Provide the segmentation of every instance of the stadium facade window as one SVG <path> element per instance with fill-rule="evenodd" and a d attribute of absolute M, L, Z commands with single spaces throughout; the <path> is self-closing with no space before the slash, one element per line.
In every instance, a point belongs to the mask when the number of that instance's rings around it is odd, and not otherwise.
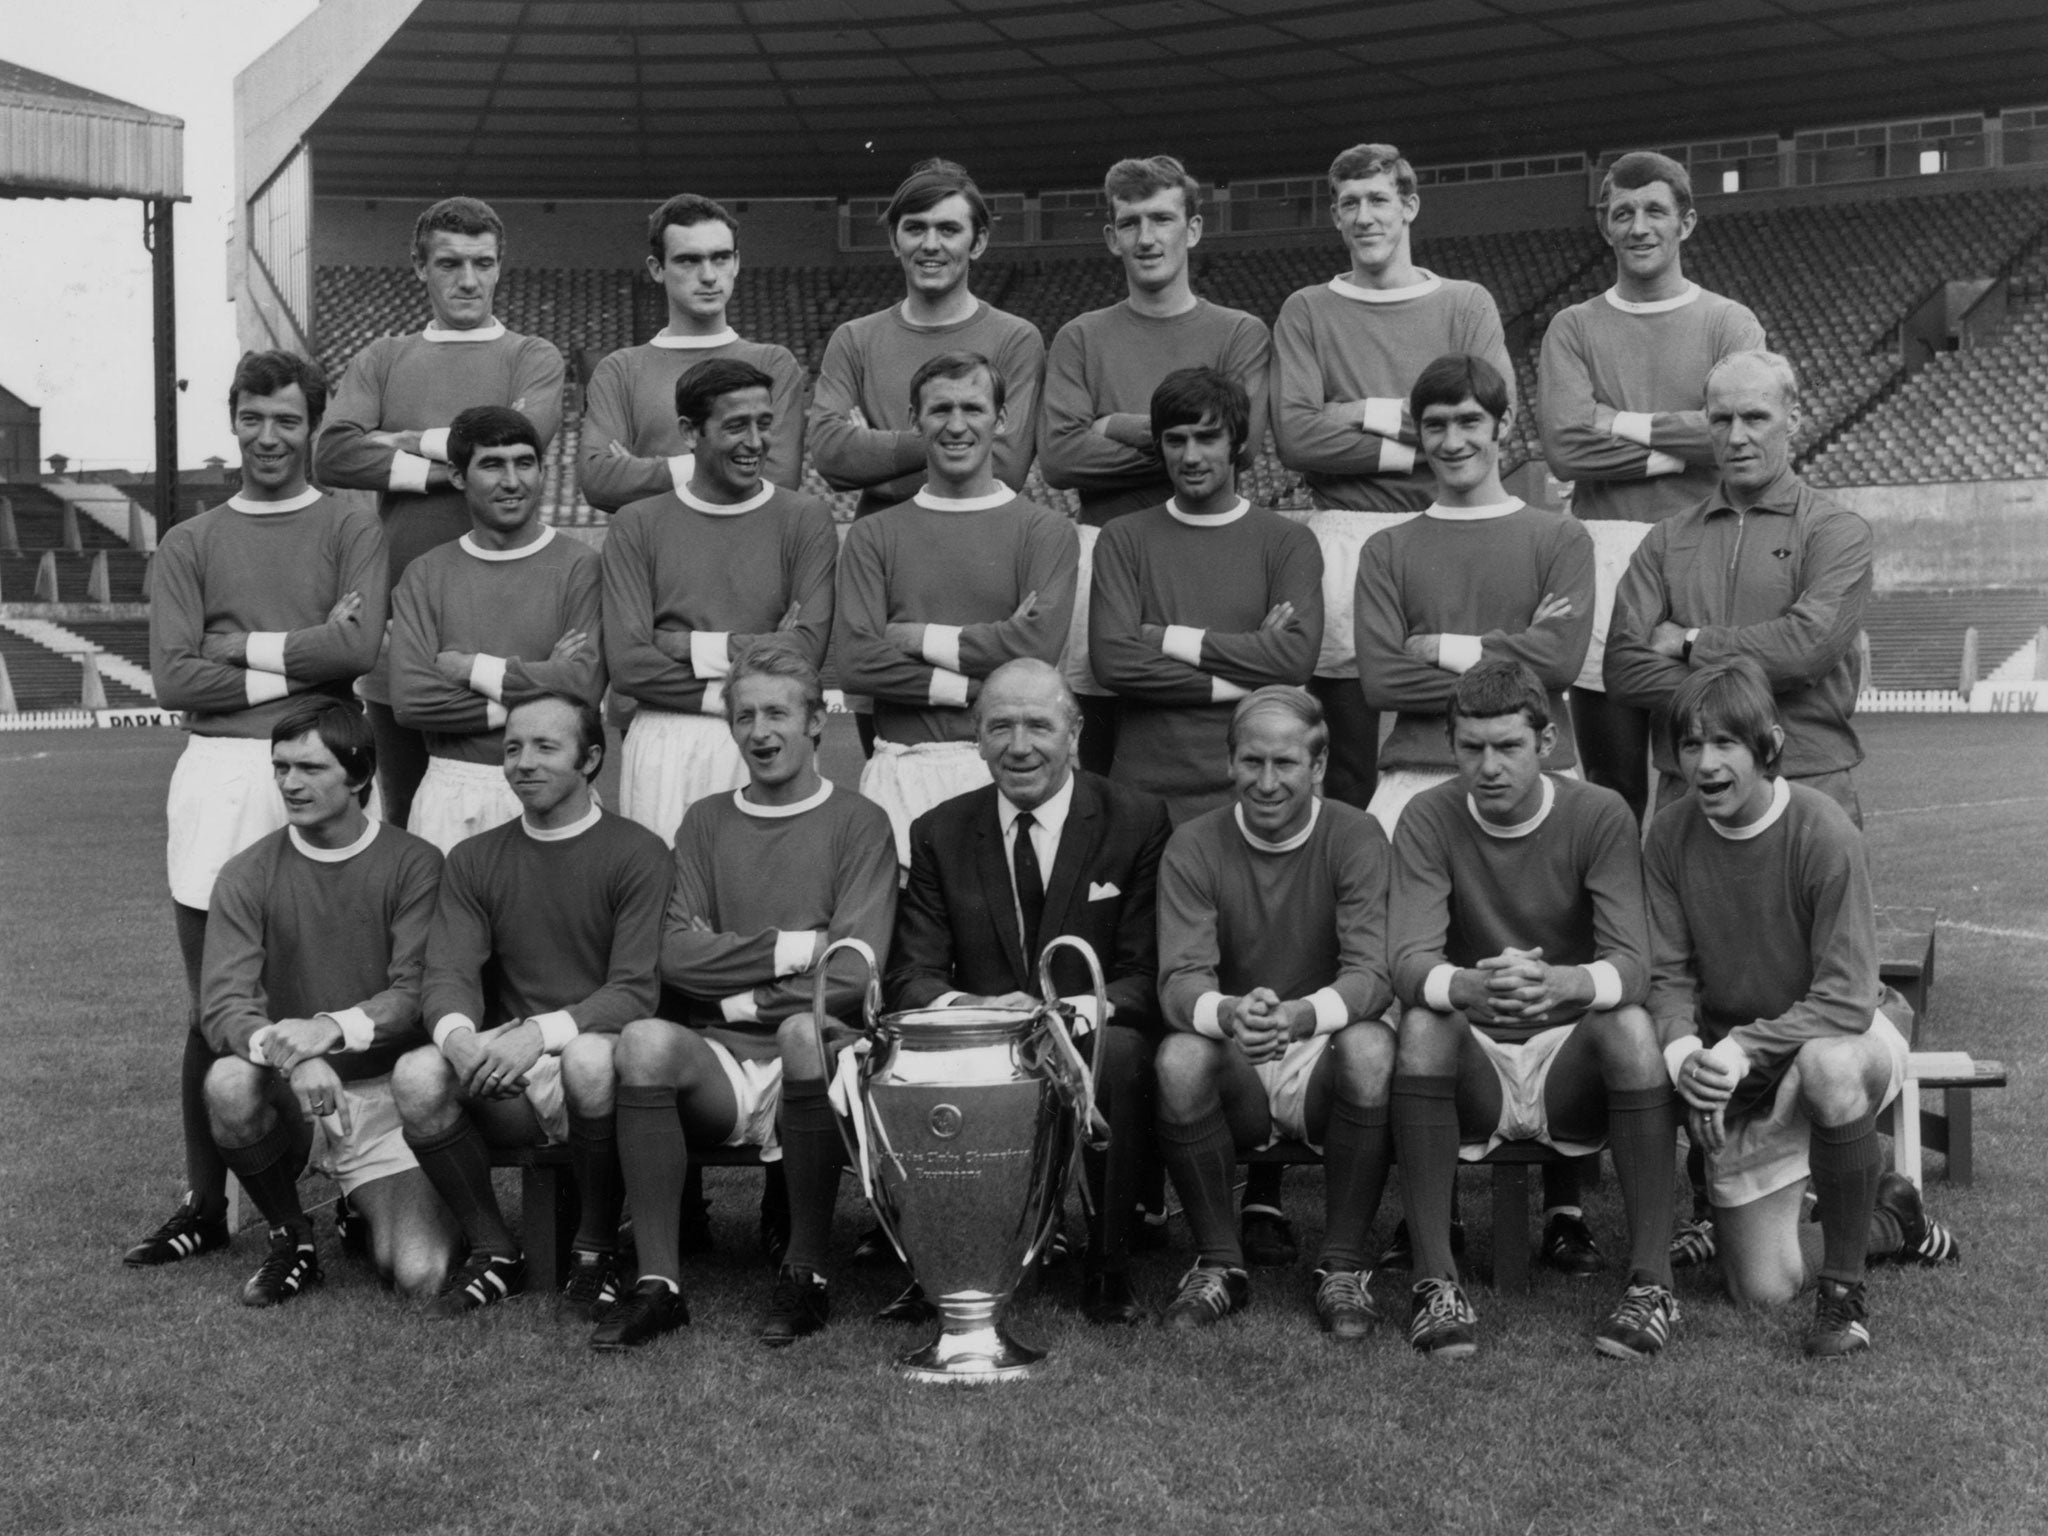
<path fill-rule="evenodd" d="M 1723 170 L 1721 174 L 1721 191 L 1725 194 L 1732 194 L 1740 191 L 1742 186 L 1742 178 L 1741 171 L 1737 168 L 1729 168 Z"/>
<path fill-rule="evenodd" d="M 1939 174 L 1947 168 L 1945 151 L 1938 149 L 1922 149 L 1918 158 L 1919 173 L 1923 175 Z"/>

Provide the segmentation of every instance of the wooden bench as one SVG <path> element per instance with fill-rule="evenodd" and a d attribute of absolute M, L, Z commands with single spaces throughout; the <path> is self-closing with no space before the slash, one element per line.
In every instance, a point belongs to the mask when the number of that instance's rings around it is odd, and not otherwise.
<path fill-rule="evenodd" d="M 1907 1078 L 1898 1100 L 1880 1117 L 1880 1126 L 1894 1136 L 1896 1166 L 1919 1186 L 1923 1181 L 1922 1151 L 1931 1150 L 1944 1154 L 1944 1176 L 1952 1183 L 1969 1186 L 1974 1180 L 1974 1091 L 2006 1086 L 2006 1074 L 2002 1063 L 1976 1060 L 1965 1051 L 1922 1049 L 1930 1043 L 1931 1001 L 1935 971 L 1937 911 L 1930 908 L 1877 908 L 1877 931 L 1881 980 L 1898 991 L 1914 1010 Z M 1936 1094 L 1938 1108 L 1921 1102 L 1924 1093 Z"/>

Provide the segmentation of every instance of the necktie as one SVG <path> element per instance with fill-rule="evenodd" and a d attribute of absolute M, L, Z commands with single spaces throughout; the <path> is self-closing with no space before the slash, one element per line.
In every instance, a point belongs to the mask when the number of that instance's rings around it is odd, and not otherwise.
<path fill-rule="evenodd" d="M 1035 958 L 1036 938 L 1043 918 L 1046 901 L 1045 887 L 1031 833 L 1035 823 L 1031 813 L 1025 812 L 1019 815 L 1015 823 L 1015 841 L 1013 851 L 1013 871 L 1022 928 L 1022 946 L 1028 966 Z"/>

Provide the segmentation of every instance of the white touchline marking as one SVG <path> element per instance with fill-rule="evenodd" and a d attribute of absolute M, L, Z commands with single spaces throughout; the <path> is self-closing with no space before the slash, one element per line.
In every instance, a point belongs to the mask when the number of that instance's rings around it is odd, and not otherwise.
<path fill-rule="evenodd" d="M 1941 927 L 1956 929 L 1967 933 L 1984 936 L 2025 940 L 2048 944 L 2048 933 L 2029 930 L 1982 925 L 1960 920 L 1942 918 L 1938 920 Z"/>
<path fill-rule="evenodd" d="M 1871 815 L 1872 819 L 1908 814 L 2000 807 L 2016 805 L 2048 803 L 2048 796 L 2035 796 L 1993 800 L 1978 802 L 1964 802 L 1914 806 L 1872 808 Z"/>

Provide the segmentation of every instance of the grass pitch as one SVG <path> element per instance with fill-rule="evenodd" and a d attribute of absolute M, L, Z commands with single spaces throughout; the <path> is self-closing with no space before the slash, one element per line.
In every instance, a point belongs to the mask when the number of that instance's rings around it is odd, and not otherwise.
<path fill-rule="evenodd" d="M 888 1361 L 922 1337 L 865 1321 L 896 1277 L 845 1262 L 862 1217 L 853 1179 L 842 1184 L 832 1328 L 774 1354 L 751 1341 L 768 1278 L 752 1238 L 758 1176 L 711 1172 L 719 1255 L 688 1267 L 695 1327 L 637 1357 L 600 1358 L 537 1296 L 454 1324 L 426 1324 L 338 1254 L 321 1220 L 327 1288 L 273 1313 L 241 1309 L 234 1293 L 260 1259 L 261 1231 L 245 1231 L 229 1253 L 150 1272 L 124 1271 L 118 1253 L 167 1214 L 180 1189 L 174 1092 L 184 999 L 164 888 L 162 798 L 178 736 L 79 732 L 0 736 L 0 1043 L 0 1531 L 642 1531 L 1123 1532 L 2027 1532 L 2048 1529 L 2048 1328 L 2035 1258 L 2048 1244 L 2040 998 L 2048 991 L 2048 739 L 2035 721 L 1973 717 L 1870 718 L 1862 787 L 1881 902 L 1939 907 L 1944 918 L 1933 1015 L 1921 1040 L 2007 1061 L 2014 1084 L 1979 1103 L 1979 1184 L 1965 1192 L 1932 1182 L 1930 1200 L 1967 1246 L 1960 1271 L 1875 1273 L 1871 1355 L 1825 1367 L 1798 1358 L 1809 1301 L 1766 1315 L 1737 1313 L 1696 1280 L 1681 1288 L 1686 1315 L 1664 1360 L 1634 1368 L 1596 1359 L 1589 1338 L 1620 1283 L 1542 1277 L 1526 1296 L 1473 1286 L 1483 1352 L 1464 1366 L 1423 1361 L 1407 1350 L 1402 1277 L 1374 1285 L 1391 1325 L 1361 1348 L 1336 1348 L 1314 1331 L 1305 1272 L 1256 1274 L 1252 1313 L 1196 1338 L 1089 1330 L 1069 1307 L 1073 1279 L 1058 1275 L 1015 1319 L 1019 1335 L 1054 1351 L 1039 1380 L 978 1392 L 901 1384 Z M 1287 1197 L 1307 1254 L 1320 1228 L 1321 1176 L 1294 1172 Z M 1173 1253 L 1141 1264 L 1141 1286 L 1163 1302 L 1186 1256 L 1178 1222 Z M 1610 1256 L 1624 1244 L 1611 1174 L 1588 1210 Z M 1467 1177 L 1465 1214 L 1484 1270 L 1487 1181 Z M 1391 1190 L 1375 1238 L 1399 1215 Z"/>

